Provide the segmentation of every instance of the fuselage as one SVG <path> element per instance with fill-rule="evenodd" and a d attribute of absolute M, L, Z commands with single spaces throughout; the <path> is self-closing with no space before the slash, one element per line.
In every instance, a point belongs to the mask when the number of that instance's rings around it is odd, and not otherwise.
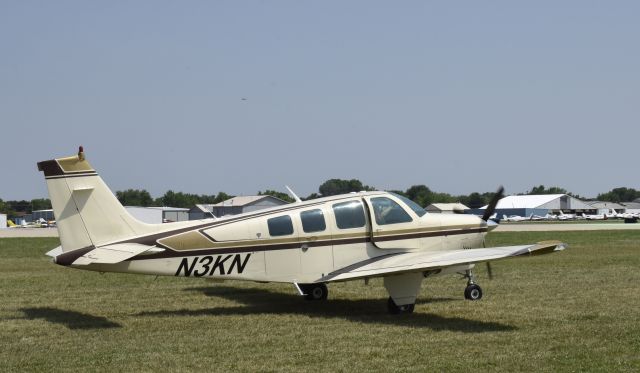
<path fill-rule="evenodd" d="M 216 219 L 164 224 L 167 230 L 112 243 L 132 243 L 153 246 L 152 250 L 117 264 L 93 264 L 76 267 L 89 270 L 224 279 L 237 279 L 257 281 L 309 283 L 328 280 L 337 271 L 354 265 L 406 251 L 442 251 L 481 247 L 488 227 L 485 221 L 473 215 L 443 214 L 430 214 L 403 197 L 388 192 L 361 192 L 295 203 L 261 211 Z"/>

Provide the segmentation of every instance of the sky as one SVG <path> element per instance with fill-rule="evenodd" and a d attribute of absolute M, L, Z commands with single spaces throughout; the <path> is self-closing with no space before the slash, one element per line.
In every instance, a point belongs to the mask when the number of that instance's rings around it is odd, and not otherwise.
<path fill-rule="evenodd" d="M 48 197 L 46 186 L 36 162 L 77 153 L 78 145 L 112 190 L 146 189 L 156 198 L 170 189 L 189 193 L 250 195 L 264 189 L 284 190 L 285 183 L 302 196 L 315 192 L 321 183 L 331 178 L 357 179 L 379 189 L 404 189 L 421 183 L 436 191 L 457 194 L 493 191 L 503 184 L 508 194 L 525 192 L 535 185 L 558 186 L 588 198 L 621 186 L 639 189 L 638 146 L 640 135 L 640 1 L 562 1 L 513 2 L 347 1 L 0 1 L 0 142 L 3 156 L 0 165 L 0 198 L 6 200 Z"/>

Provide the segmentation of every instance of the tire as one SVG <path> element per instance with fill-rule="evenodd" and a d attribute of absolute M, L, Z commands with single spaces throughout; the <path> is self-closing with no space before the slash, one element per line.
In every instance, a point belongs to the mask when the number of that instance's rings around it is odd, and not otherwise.
<path fill-rule="evenodd" d="M 471 284 L 466 287 L 464 293 L 465 299 L 474 301 L 477 300 L 481 299 L 483 294 L 482 291 L 481 287 L 475 284 Z"/>
<path fill-rule="evenodd" d="M 325 283 L 318 283 L 316 284 L 308 284 L 301 286 L 302 289 L 305 293 L 305 299 L 312 301 L 322 300 L 326 300 L 328 296 L 328 289 Z"/>
<path fill-rule="evenodd" d="M 389 297 L 387 303 L 388 311 L 389 313 L 394 315 L 401 314 L 408 314 L 413 313 L 415 305 L 416 304 L 408 304 L 400 306 L 396 305 L 396 304 L 391 297 Z"/>

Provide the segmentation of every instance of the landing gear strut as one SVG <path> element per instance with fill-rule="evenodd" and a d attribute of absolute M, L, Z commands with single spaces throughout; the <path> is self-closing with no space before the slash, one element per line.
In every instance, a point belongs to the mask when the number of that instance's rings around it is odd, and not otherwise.
<path fill-rule="evenodd" d="M 322 283 L 314 283 L 312 284 L 299 284 L 300 289 L 302 290 L 305 295 L 305 300 L 326 300 L 328 296 L 328 290 L 326 284 Z"/>
<path fill-rule="evenodd" d="M 472 270 L 466 270 L 464 277 L 468 279 L 467 286 L 465 289 L 464 294 L 465 299 L 474 301 L 482 298 L 482 290 L 480 286 L 475 283 L 475 279 Z"/>

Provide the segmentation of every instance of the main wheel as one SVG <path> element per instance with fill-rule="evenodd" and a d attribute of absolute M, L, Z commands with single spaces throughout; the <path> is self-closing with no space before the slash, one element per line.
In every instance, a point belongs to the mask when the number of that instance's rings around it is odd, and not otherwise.
<path fill-rule="evenodd" d="M 328 289 L 325 283 L 316 283 L 314 284 L 307 284 L 301 287 L 305 293 L 305 300 L 326 300 L 328 296 Z"/>
<path fill-rule="evenodd" d="M 415 304 L 408 304 L 399 306 L 395 303 L 391 297 L 389 297 L 387 302 L 388 312 L 391 314 L 409 314 L 413 312 L 414 310 Z"/>
<path fill-rule="evenodd" d="M 476 284 L 471 284 L 466 287 L 464 293 L 465 299 L 470 300 L 478 300 L 482 298 L 482 291 L 481 287 Z"/>

